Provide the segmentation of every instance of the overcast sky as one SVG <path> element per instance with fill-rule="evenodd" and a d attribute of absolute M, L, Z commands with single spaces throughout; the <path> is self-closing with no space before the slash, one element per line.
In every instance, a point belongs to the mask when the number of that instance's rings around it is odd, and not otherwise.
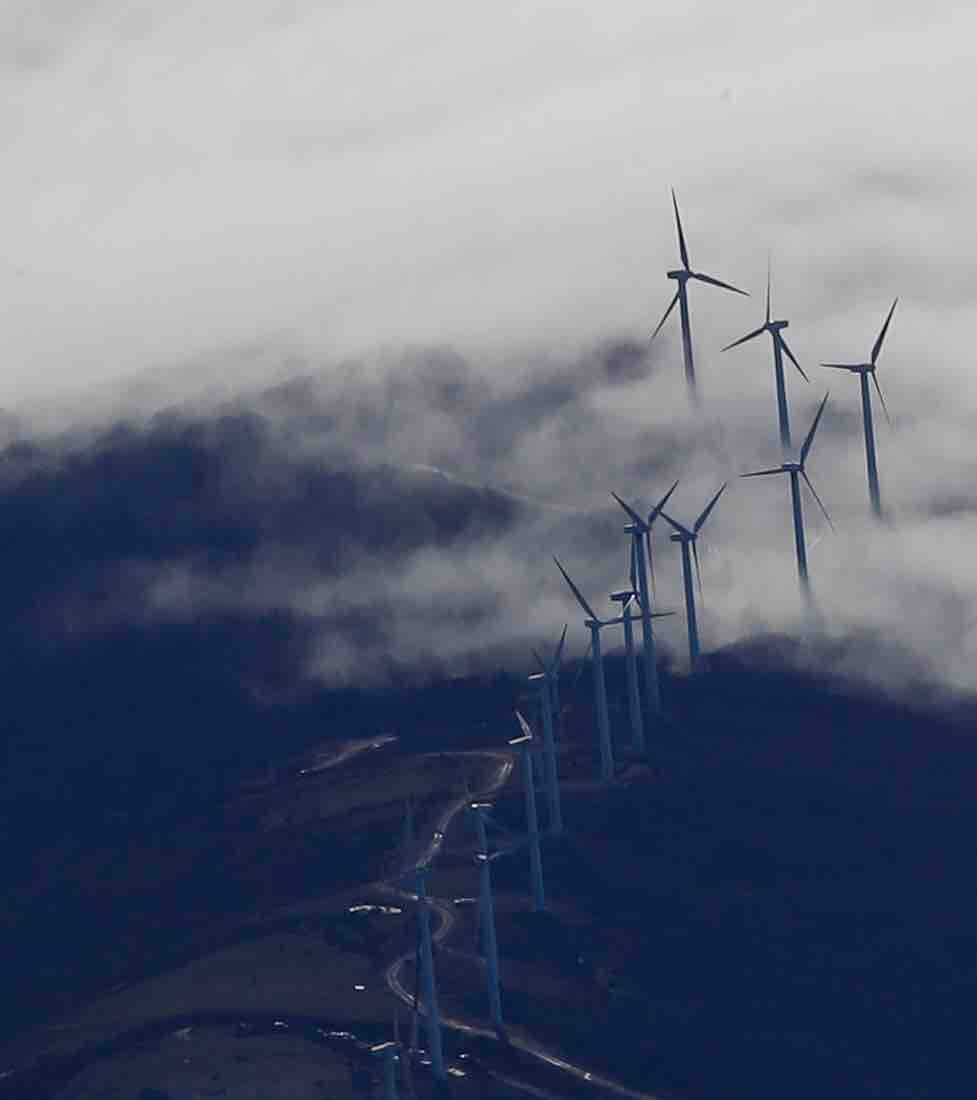
<path fill-rule="evenodd" d="M 645 332 L 668 299 L 664 271 L 676 258 L 667 187 L 677 187 L 695 265 L 758 291 L 768 249 L 774 251 L 777 302 L 795 324 L 797 345 L 833 354 L 865 339 L 889 299 L 898 291 L 908 302 L 900 346 L 917 351 L 943 313 L 952 325 L 970 302 L 974 271 L 973 47 L 977 16 L 960 4 L 703 2 L 654 8 L 646 3 L 470 5 L 426 0 L 411 5 L 270 0 L 151 3 L 140 0 L 3 0 L 0 6 L 4 215 L 0 284 L 5 353 L 0 398 L 6 401 L 254 340 L 297 344 L 317 354 L 436 340 L 467 348 L 575 344 L 610 331 Z M 702 348 L 755 318 L 742 303 L 704 290 L 695 306 Z"/>
<path fill-rule="evenodd" d="M 440 466 L 475 483 L 500 482 L 564 508 L 606 509 L 610 487 L 647 500 L 673 476 L 684 478 L 675 509 L 691 519 L 722 479 L 777 458 L 769 352 L 760 342 L 721 356 L 718 348 L 760 323 L 767 253 L 773 254 L 775 314 L 790 319 L 789 342 L 814 379 L 808 388 L 790 373 L 794 424 L 806 424 L 829 380 L 834 391 L 811 471 L 846 535 L 811 552 L 823 599 L 842 623 L 896 632 L 912 616 L 920 652 L 951 646 L 954 684 L 968 683 L 977 654 L 977 572 L 961 549 L 977 537 L 977 393 L 970 353 L 977 274 L 974 206 L 977 15 L 964 5 L 692 3 L 657 9 L 647 3 L 466 5 L 428 0 L 410 5 L 269 0 L 212 0 L 208 5 L 107 0 L 0 0 L 4 220 L 0 280 L 4 356 L 0 400 L 8 410 L 56 399 L 60 416 L 80 416 L 77 389 L 153 368 L 179 389 L 211 370 L 232 386 L 313 365 L 327 378 L 343 357 L 380 365 L 383 378 L 417 367 L 410 348 L 451 348 L 473 404 L 507 386 L 542 410 L 498 455 L 487 444 L 500 422 L 466 428 L 467 409 L 429 409 L 422 386 L 407 418 L 367 439 L 347 424 L 339 434 L 375 461 Z M 796 594 L 782 486 L 738 482 L 716 515 L 710 559 L 712 641 L 727 641 L 795 614 Z M 434 598 L 470 583 L 509 603 L 494 635 L 553 627 L 569 610 L 547 563 L 524 550 L 572 548 L 572 534 L 549 530 L 515 550 L 417 559 L 391 581 Z M 674 319 L 652 352 L 648 377 L 605 389 L 584 385 L 588 346 L 648 337 L 673 290 L 663 274 L 678 261 L 668 187 L 679 194 L 693 266 L 753 291 L 751 300 L 699 285 L 690 292 L 705 419 L 688 418 Z M 818 359 L 864 359 L 894 296 L 901 297 L 879 371 L 897 430 L 880 433 L 883 497 L 895 525 L 885 533 L 868 527 L 856 383 L 817 369 Z M 545 359 L 547 380 L 571 374 L 572 404 L 536 397 L 526 381 Z M 619 582 L 617 560 L 595 565 L 591 585 Z M 305 574 L 285 602 L 306 600 Z"/>

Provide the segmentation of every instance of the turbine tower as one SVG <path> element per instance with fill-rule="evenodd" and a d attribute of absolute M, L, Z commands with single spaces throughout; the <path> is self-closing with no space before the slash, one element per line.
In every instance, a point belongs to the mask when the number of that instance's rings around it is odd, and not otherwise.
<path fill-rule="evenodd" d="M 370 1054 L 382 1061 L 382 1071 L 384 1100 L 397 1100 L 396 1073 L 396 1066 L 400 1044 L 396 1041 L 389 1041 L 371 1046 Z"/>
<path fill-rule="evenodd" d="M 828 400 L 827 392 L 820 405 L 810 429 L 802 446 L 797 462 L 785 462 L 778 467 L 761 470 L 741 475 L 743 477 L 756 477 L 774 474 L 787 473 L 790 478 L 794 533 L 798 575 L 801 591 L 806 603 L 810 605 L 811 595 L 803 520 L 800 481 L 803 479 L 832 529 L 833 525 L 831 518 L 808 476 L 805 467 L 817 429 Z"/>
<path fill-rule="evenodd" d="M 522 731 L 521 735 L 508 741 L 509 745 L 520 749 L 527 821 L 527 828 L 530 856 L 530 868 L 534 910 L 541 913 L 545 908 L 545 899 L 543 883 L 540 841 L 535 796 L 532 759 L 532 747 L 535 739 L 528 723 L 520 712 L 516 710 L 516 716 Z"/>
<path fill-rule="evenodd" d="M 409 866 L 416 858 L 414 854 L 415 840 L 414 811 L 413 799 L 409 797 L 404 800 L 404 816 L 402 850 L 403 863 Z"/>
<path fill-rule="evenodd" d="M 785 320 L 771 320 L 771 287 L 770 268 L 768 263 L 766 294 L 766 311 L 764 324 L 720 350 L 726 351 L 741 345 L 768 332 L 772 343 L 781 448 L 783 453 L 788 454 L 792 448 L 784 374 L 783 355 L 787 355 L 806 382 L 810 380 L 789 348 L 782 334 L 789 322 Z"/>
<path fill-rule="evenodd" d="M 698 536 L 709 515 L 727 486 L 725 482 L 717 492 L 695 522 L 691 530 L 680 524 L 666 513 L 662 513 L 664 518 L 676 531 L 671 536 L 671 541 L 680 543 L 687 619 L 688 640 L 691 671 L 695 671 L 699 661 L 700 649 L 692 573 L 693 558 L 701 596 L 701 574 L 699 566 L 697 543 Z"/>
<path fill-rule="evenodd" d="M 661 713 L 661 695 L 657 668 L 656 651 L 652 621 L 653 617 L 652 594 L 649 577 L 654 578 L 651 536 L 652 525 L 679 484 L 677 480 L 664 496 L 651 510 L 645 519 L 612 491 L 612 496 L 633 521 L 624 529 L 632 536 L 632 588 L 636 588 L 639 606 L 641 610 L 645 675 L 646 703 L 649 713 L 658 717 Z"/>
<path fill-rule="evenodd" d="M 696 386 L 693 350 L 687 292 L 687 284 L 690 279 L 699 281 L 747 296 L 747 292 L 741 290 L 714 277 L 691 269 L 690 262 L 674 189 L 672 189 L 672 199 L 675 217 L 682 268 L 667 272 L 667 277 L 676 281 L 677 289 L 661 320 L 650 338 L 652 342 L 667 320 L 676 303 L 680 306 L 680 318 L 685 374 L 690 397 L 695 404 L 699 401 Z"/>
<path fill-rule="evenodd" d="M 593 678 L 594 682 L 594 703 L 596 712 L 602 780 L 609 781 L 614 776 L 614 762 L 609 723 L 606 689 L 600 639 L 600 632 L 604 627 L 618 623 L 619 619 L 601 620 L 589 605 L 560 562 L 554 555 L 554 560 L 578 602 L 588 616 L 585 623 L 591 633 Z"/>
<path fill-rule="evenodd" d="M 445 1071 L 442 1046 L 441 1024 L 433 959 L 433 950 L 426 890 L 426 877 L 431 868 L 427 864 L 415 868 L 414 880 L 417 903 L 417 913 L 420 931 L 421 980 L 433 1074 L 437 1080 L 445 1079 Z"/>
<path fill-rule="evenodd" d="M 635 753 L 642 753 L 646 749 L 637 682 L 637 670 L 633 634 L 633 617 L 630 613 L 630 605 L 636 596 L 632 589 L 613 592 L 610 595 L 610 599 L 621 604 L 621 615 L 624 627 L 626 673 L 630 723 L 632 732 L 632 748 Z"/>
<path fill-rule="evenodd" d="M 559 671 L 566 639 L 567 626 L 565 623 L 553 659 L 547 663 L 534 648 L 533 654 L 542 671 L 529 677 L 530 682 L 539 681 L 544 744 L 549 833 L 559 835 L 563 828 L 555 738 L 553 694 Z"/>
<path fill-rule="evenodd" d="M 869 362 L 854 364 L 822 363 L 823 367 L 848 371 L 859 375 L 860 381 L 867 469 L 869 494 L 872 511 L 877 518 L 882 516 L 872 410 L 871 394 L 868 383 L 869 376 L 874 384 L 887 421 L 891 423 L 876 373 L 878 356 L 898 301 L 897 297 L 893 302 L 879 334 L 873 346 Z"/>
<path fill-rule="evenodd" d="M 487 984 L 490 1018 L 497 1029 L 503 1027 L 500 989 L 499 964 L 490 869 L 491 862 L 502 853 L 489 854 L 484 813 L 491 809 L 492 803 L 471 803 L 470 810 L 475 818 L 479 849 L 474 856 L 480 871 L 480 890 L 479 903 L 481 922 L 483 952 L 486 960 Z"/>

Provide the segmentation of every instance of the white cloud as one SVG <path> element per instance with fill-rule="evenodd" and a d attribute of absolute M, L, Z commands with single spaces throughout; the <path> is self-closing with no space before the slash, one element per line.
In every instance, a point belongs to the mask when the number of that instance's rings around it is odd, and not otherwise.
<path fill-rule="evenodd" d="M 972 259 L 959 246 L 975 154 L 955 136 L 967 130 L 973 98 L 969 48 L 977 17 L 956 6 L 887 10 L 883 23 L 870 3 L 795 8 L 786 24 L 772 4 L 754 4 L 746 14 L 711 1 L 668 12 L 621 0 L 589 11 L 574 5 L 536 3 L 480 9 L 437 2 L 411 6 L 249 2 L 159 5 L 103 3 L 2 6 L 0 24 L 6 51 L 3 164 L 8 217 L 0 292 L 5 303 L 6 400 L 182 358 L 204 349 L 287 332 L 317 353 L 444 339 L 470 349 L 577 343 L 612 328 L 645 328 L 667 296 L 661 273 L 675 254 L 666 185 L 679 186 L 694 260 L 757 287 L 768 246 L 778 260 L 778 296 L 798 323 L 830 345 L 834 328 L 863 325 L 895 289 L 934 301 L 924 265 L 936 266 L 963 295 L 972 281 Z M 701 345 L 740 322 L 742 307 L 713 297 L 697 311 Z M 860 304 L 844 309 L 840 296 L 850 288 Z"/>
<path fill-rule="evenodd" d="M 790 318 L 789 342 L 804 364 L 867 353 L 891 298 L 902 295 L 879 372 L 899 431 L 880 434 L 883 495 L 897 522 L 888 532 L 868 531 L 856 388 L 847 376 L 791 385 L 795 431 L 809 419 L 823 386 L 832 384 L 831 410 L 811 470 L 845 533 L 811 553 L 819 589 L 840 619 L 900 630 L 907 610 L 930 642 L 937 638 L 932 588 L 958 594 L 963 636 L 951 678 L 965 681 L 973 632 L 965 624 L 977 582 L 951 549 L 970 539 L 969 519 L 922 520 L 934 497 L 951 503 L 973 484 L 972 423 L 977 401 L 969 354 L 975 280 L 972 206 L 975 13 L 958 5 L 815 4 L 735 8 L 710 0 L 668 10 L 624 0 L 593 6 L 541 3 L 478 7 L 436 1 L 411 5 L 213 0 L 209 5 L 90 2 L 0 5 L 0 118 L 6 214 L 0 280 L 6 368 L 0 398 L 8 407 L 44 397 L 69 419 L 83 415 L 76 389 L 148 366 L 184 365 L 171 379 L 177 393 L 214 374 L 225 387 L 282 372 L 287 348 L 303 366 L 328 365 L 342 406 L 341 373 L 382 378 L 409 345 L 453 346 L 468 356 L 492 393 L 528 376 L 542 359 L 577 369 L 580 348 L 614 333 L 647 334 L 667 303 L 676 251 L 667 188 L 677 186 L 694 265 L 760 292 L 768 249 L 774 253 L 774 309 Z M 688 416 L 673 331 L 657 350 L 663 369 L 653 381 L 589 393 L 568 412 L 515 435 L 511 451 L 491 460 L 467 448 L 465 417 L 441 414 L 397 422 L 363 449 L 363 459 L 443 465 L 471 480 L 495 480 L 559 506 L 592 508 L 649 462 L 660 481 L 682 476 L 676 508 L 693 513 L 722 478 L 775 457 L 770 367 L 758 345 L 721 355 L 717 349 L 759 322 L 763 303 L 695 286 L 692 317 L 707 418 L 701 426 Z M 721 557 L 706 561 L 716 639 L 729 639 L 759 622 L 786 622 L 795 597 L 781 486 L 737 486 L 715 518 Z M 398 579 L 425 591 L 432 575 L 454 593 L 466 575 L 497 594 L 504 590 L 497 567 L 457 573 L 424 557 Z M 513 565 L 518 593 L 499 622 L 542 621 L 555 596 Z"/>

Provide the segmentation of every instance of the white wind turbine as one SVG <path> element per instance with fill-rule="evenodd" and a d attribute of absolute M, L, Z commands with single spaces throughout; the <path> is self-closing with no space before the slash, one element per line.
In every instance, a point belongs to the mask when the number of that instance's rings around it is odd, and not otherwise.
<path fill-rule="evenodd" d="M 588 616 L 585 623 L 591 633 L 592 663 L 594 686 L 594 703 L 596 712 L 601 769 L 601 775 L 604 780 L 612 780 L 614 773 L 614 760 L 610 732 L 605 681 L 600 636 L 600 632 L 604 627 L 618 623 L 620 619 L 602 620 L 595 613 L 560 562 L 554 555 L 554 560 L 578 602 Z"/>
<path fill-rule="evenodd" d="M 870 376 L 874 384 L 887 421 L 891 423 L 876 373 L 878 357 L 898 300 L 897 297 L 893 302 L 879 334 L 873 346 L 869 362 L 854 364 L 822 363 L 822 367 L 833 369 L 845 370 L 859 375 L 861 394 L 869 495 L 873 513 L 877 518 L 882 515 L 872 410 L 871 394 L 868 382 Z"/>
<path fill-rule="evenodd" d="M 622 622 L 624 627 L 626 679 L 630 722 L 632 733 L 632 749 L 635 754 L 643 754 L 646 748 L 638 687 L 637 662 L 634 642 L 633 623 L 644 621 L 644 614 L 636 615 L 632 610 L 632 604 L 637 603 L 641 607 L 635 588 L 634 547 L 632 543 L 632 570 L 631 587 L 610 593 L 611 602 L 621 603 L 621 615 L 613 622 Z M 655 612 L 649 617 L 655 619 L 672 616 L 675 612 Z"/>
<path fill-rule="evenodd" d="M 542 671 L 529 677 L 530 682 L 539 681 L 544 744 L 549 831 L 557 836 L 563 829 L 554 720 L 554 693 L 559 673 L 568 628 L 565 623 L 552 660 L 546 662 L 535 648 L 533 654 Z"/>
<path fill-rule="evenodd" d="M 525 802 L 530 862 L 531 884 L 534 910 L 541 913 L 545 908 L 545 899 L 543 883 L 541 851 L 535 796 L 535 789 L 533 776 L 532 749 L 534 738 L 531 728 L 522 714 L 516 710 L 517 720 L 522 731 L 521 735 L 509 740 L 509 745 L 520 750 Z"/>
<path fill-rule="evenodd" d="M 796 462 L 785 462 L 778 467 L 761 470 L 741 475 L 743 477 L 757 477 L 785 473 L 789 475 L 790 481 L 796 556 L 799 582 L 804 601 L 809 604 L 811 597 L 803 519 L 800 480 L 804 481 L 832 529 L 833 525 L 829 514 L 808 476 L 805 468 L 815 435 L 828 400 L 827 392 L 820 405 Z"/>
<path fill-rule="evenodd" d="M 426 878 L 431 869 L 429 865 L 421 865 L 414 869 L 413 878 L 416 897 L 416 906 L 420 937 L 420 953 L 422 994 L 426 1017 L 426 1023 L 433 1075 L 437 1080 L 445 1079 L 445 1070 L 442 1043 L 441 1024 L 433 957 L 433 949 L 426 889 Z"/>
<path fill-rule="evenodd" d="M 470 808 L 475 820 L 478 845 L 475 860 L 480 872 L 480 888 L 479 903 L 483 951 L 486 961 L 487 983 L 490 1017 L 494 1026 L 499 1029 L 503 1026 L 501 1001 L 498 948 L 497 944 L 490 865 L 501 853 L 489 854 L 485 815 L 492 807 L 491 803 L 480 802 L 471 804 Z"/>
<path fill-rule="evenodd" d="M 664 496 L 649 512 L 646 519 L 613 492 L 612 496 L 633 521 L 625 529 L 632 539 L 632 586 L 635 590 L 641 612 L 645 677 L 645 699 L 649 713 L 657 717 L 661 715 L 661 697 L 657 666 L 655 641 L 652 621 L 655 616 L 653 612 L 653 581 L 654 575 L 651 536 L 652 526 L 678 485 L 677 480 Z"/>
<path fill-rule="evenodd" d="M 415 839 L 414 807 L 412 798 L 408 797 L 404 801 L 404 815 L 402 849 L 404 863 L 408 865 L 416 859 L 414 853 Z"/>
<path fill-rule="evenodd" d="M 397 1100 L 396 1073 L 396 1065 L 399 1058 L 400 1043 L 396 1041 L 389 1041 L 371 1046 L 370 1051 L 371 1055 L 381 1060 L 383 1068 L 382 1072 L 384 1092 L 384 1100 Z"/>
<path fill-rule="evenodd" d="M 701 595 L 701 579 L 697 543 L 698 536 L 704 524 L 726 487 L 725 482 L 717 492 L 695 522 L 691 530 L 680 524 L 666 513 L 662 513 L 664 518 L 675 530 L 671 537 L 671 541 L 680 543 L 687 621 L 688 639 L 691 671 L 695 671 L 699 662 L 700 650 L 693 579 L 693 559 Z"/>
<path fill-rule="evenodd" d="M 766 294 L 766 311 L 764 324 L 720 350 L 727 351 L 766 333 L 770 334 L 772 345 L 781 447 L 785 454 L 791 450 L 792 445 L 791 441 L 788 406 L 784 374 L 783 356 L 785 353 L 806 382 L 810 381 L 784 339 L 783 332 L 790 322 L 784 320 L 771 320 L 771 285 L 770 268 L 768 263 Z"/>
<path fill-rule="evenodd" d="M 651 342 L 664 325 L 676 303 L 679 303 L 684 366 L 687 384 L 690 396 L 694 403 L 698 403 L 687 291 L 688 280 L 696 280 L 746 296 L 747 292 L 709 275 L 691 270 L 689 257 L 677 204 L 675 193 L 673 188 L 672 196 L 682 268 L 667 272 L 667 277 L 676 281 L 677 287 L 676 292 L 658 325 L 651 336 Z"/>
<path fill-rule="evenodd" d="M 620 603 L 624 628 L 626 679 L 630 722 L 632 731 L 632 747 L 635 753 L 641 753 L 646 749 L 637 680 L 637 667 L 633 634 L 633 617 L 630 612 L 630 606 L 635 598 L 634 588 L 612 592 L 610 596 L 611 601 Z"/>

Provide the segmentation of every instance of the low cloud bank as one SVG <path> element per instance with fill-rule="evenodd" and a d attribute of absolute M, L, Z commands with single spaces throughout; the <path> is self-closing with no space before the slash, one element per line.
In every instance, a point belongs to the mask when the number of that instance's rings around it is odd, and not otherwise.
<path fill-rule="evenodd" d="M 801 628 L 786 480 L 739 481 L 740 472 L 779 462 L 769 367 L 736 365 L 735 385 L 713 367 L 705 414 L 692 413 L 669 341 L 654 349 L 620 338 L 574 355 L 556 352 L 514 362 L 430 349 L 322 365 L 293 357 L 281 382 L 152 409 L 141 393 L 112 427 L 91 426 L 36 437 L 11 422 L 2 464 L 4 538 L 12 583 L 7 630 L 54 645 L 130 624 L 194 622 L 208 615 L 285 616 L 300 626 L 304 643 L 278 684 L 258 659 L 248 676 L 255 691 L 271 695 L 306 677 L 329 685 L 382 684 L 404 671 L 463 672 L 528 661 L 530 648 L 571 622 L 571 648 L 584 651 L 582 618 L 550 559 L 559 554 L 595 607 L 611 609 L 604 595 L 627 578 L 626 517 L 610 498 L 611 489 L 646 508 L 678 478 L 670 510 L 690 523 L 723 481 L 730 485 L 702 534 L 703 635 L 710 648 Z M 809 461 L 810 474 L 836 523 L 832 534 L 809 496 L 805 502 L 811 566 L 824 637 L 833 644 L 856 634 L 883 640 L 873 660 L 842 671 L 895 687 L 923 679 L 967 692 L 977 655 L 977 573 L 966 550 L 977 528 L 968 409 L 942 405 L 934 415 L 899 396 L 917 415 L 878 425 L 886 523 L 868 520 L 857 394 L 845 375 L 836 384 Z M 682 659 L 685 627 L 678 560 L 661 521 L 654 532 L 658 605 L 681 613 L 661 624 L 661 638 Z M 795 438 L 805 433 L 822 391 L 790 378 Z"/>

